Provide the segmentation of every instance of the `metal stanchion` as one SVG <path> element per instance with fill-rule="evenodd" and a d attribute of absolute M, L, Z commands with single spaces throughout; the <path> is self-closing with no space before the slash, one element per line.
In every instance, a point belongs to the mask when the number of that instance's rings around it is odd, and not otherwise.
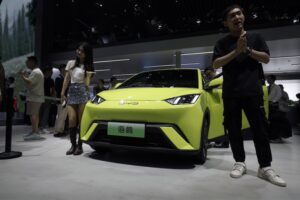
<path fill-rule="evenodd" d="M 0 159 L 10 159 L 20 157 L 22 156 L 22 152 L 19 152 L 11 151 L 12 135 L 12 126 L 13 108 L 13 95 L 14 89 L 12 88 L 8 88 L 6 92 L 6 139 L 5 148 L 5 152 L 0 153 Z"/>

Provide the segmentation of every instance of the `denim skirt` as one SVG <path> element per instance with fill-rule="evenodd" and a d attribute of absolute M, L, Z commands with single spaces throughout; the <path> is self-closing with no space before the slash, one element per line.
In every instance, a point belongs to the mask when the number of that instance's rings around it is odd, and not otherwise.
<path fill-rule="evenodd" d="M 67 103 L 68 105 L 81 104 L 86 103 L 88 100 L 88 96 L 89 98 L 88 92 L 84 83 L 71 83 L 68 89 L 67 99 Z"/>

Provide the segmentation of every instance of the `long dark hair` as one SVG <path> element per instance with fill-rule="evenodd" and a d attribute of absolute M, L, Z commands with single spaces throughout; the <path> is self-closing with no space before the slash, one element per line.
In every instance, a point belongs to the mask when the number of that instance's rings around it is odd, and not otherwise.
<path fill-rule="evenodd" d="M 83 52 L 85 55 L 84 64 L 83 62 L 85 73 L 85 77 L 86 75 L 86 71 L 94 71 L 93 60 L 93 50 L 91 45 L 88 44 L 90 43 L 84 42 L 83 42 L 79 44 L 77 49 L 82 48 Z M 78 56 L 76 56 L 75 63 L 74 67 L 79 67 L 80 60 Z"/>

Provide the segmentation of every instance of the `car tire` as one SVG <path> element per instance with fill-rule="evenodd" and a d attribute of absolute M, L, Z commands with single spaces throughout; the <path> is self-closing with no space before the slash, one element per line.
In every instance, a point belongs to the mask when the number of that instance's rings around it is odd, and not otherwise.
<path fill-rule="evenodd" d="M 201 164 L 201 165 L 205 163 L 207 158 L 207 142 L 209 126 L 209 122 L 207 117 L 205 117 L 203 121 L 201 133 L 200 139 L 201 137 L 200 146 L 198 153 L 196 154 L 194 159 L 197 164 Z"/>

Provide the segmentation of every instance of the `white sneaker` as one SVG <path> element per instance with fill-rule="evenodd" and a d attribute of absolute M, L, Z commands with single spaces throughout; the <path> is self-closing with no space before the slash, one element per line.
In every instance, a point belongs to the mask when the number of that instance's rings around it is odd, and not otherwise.
<path fill-rule="evenodd" d="M 27 137 L 33 133 L 31 130 L 30 132 L 23 135 L 23 138 Z"/>
<path fill-rule="evenodd" d="M 286 187 L 287 185 L 285 181 L 278 175 L 275 172 L 271 167 L 266 167 L 264 168 L 259 168 L 258 171 L 257 175 L 258 177 L 268 181 L 275 185 L 281 186 L 282 187 Z"/>
<path fill-rule="evenodd" d="M 242 177 L 243 174 L 246 174 L 246 170 L 247 171 L 245 163 L 241 162 L 236 162 L 234 165 L 233 169 L 230 174 L 231 177 L 234 178 L 238 178 Z"/>
<path fill-rule="evenodd" d="M 42 134 L 50 134 L 50 131 L 44 128 L 45 129 L 41 129 L 40 132 Z"/>
<path fill-rule="evenodd" d="M 24 138 L 25 141 L 34 140 L 43 140 L 46 138 L 39 136 L 41 135 L 37 133 L 33 133 L 25 137 Z"/>

